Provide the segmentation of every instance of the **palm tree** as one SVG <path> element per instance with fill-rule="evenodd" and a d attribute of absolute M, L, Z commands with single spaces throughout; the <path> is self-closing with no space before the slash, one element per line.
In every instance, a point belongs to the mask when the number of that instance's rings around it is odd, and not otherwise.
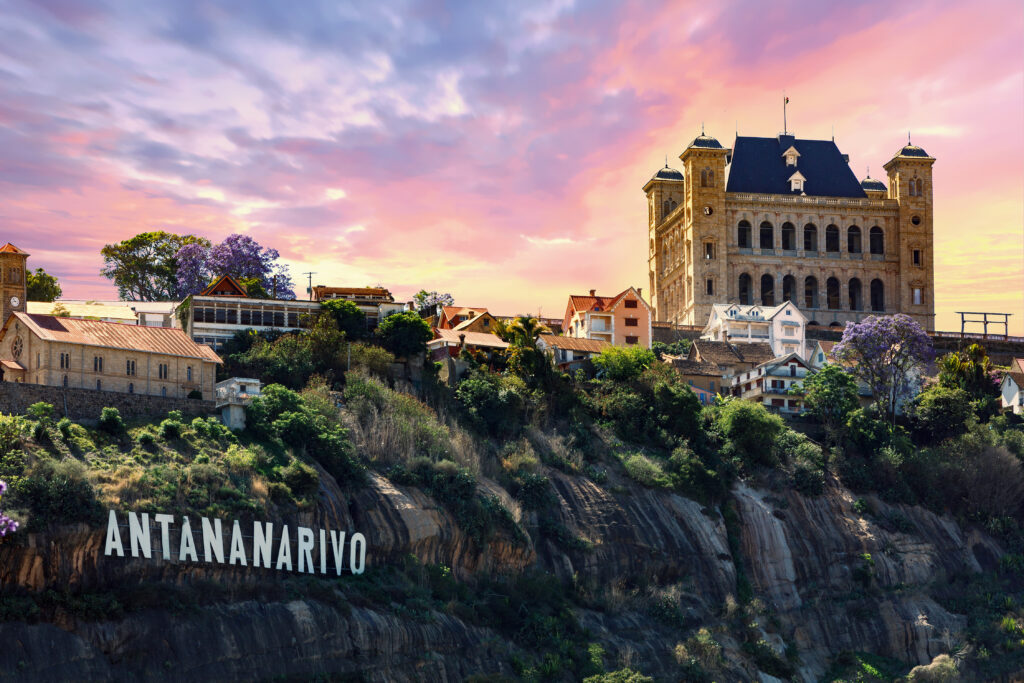
<path fill-rule="evenodd" d="M 535 349 L 537 338 L 542 334 L 550 334 L 551 330 L 541 323 L 538 318 L 527 316 L 519 316 L 507 321 L 499 320 L 494 326 L 493 330 L 496 335 L 513 346 Z"/>

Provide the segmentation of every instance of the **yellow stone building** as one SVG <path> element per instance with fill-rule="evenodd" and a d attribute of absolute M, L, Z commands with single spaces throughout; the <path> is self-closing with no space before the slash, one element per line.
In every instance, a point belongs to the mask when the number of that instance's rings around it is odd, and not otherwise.
<path fill-rule="evenodd" d="M 657 320 L 692 325 L 706 324 L 713 304 L 728 303 L 774 305 L 792 299 L 813 324 L 840 326 L 872 314 L 905 312 L 927 330 L 934 330 L 934 306 L 932 168 L 935 159 L 909 141 L 884 166 L 887 182 L 868 177 L 859 182 L 834 141 L 806 140 L 785 133 L 773 138 L 737 137 L 731 150 L 703 132 L 681 153 L 682 171 L 665 166 L 644 185 L 649 211 L 648 252 L 652 306 Z"/>

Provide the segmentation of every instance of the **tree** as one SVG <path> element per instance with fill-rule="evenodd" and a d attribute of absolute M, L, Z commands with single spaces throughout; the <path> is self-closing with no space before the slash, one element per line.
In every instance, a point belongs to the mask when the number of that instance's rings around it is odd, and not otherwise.
<path fill-rule="evenodd" d="M 38 268 L 33 272 L 28 272 L 26 278 L 27 300 L 34 301 L 51 302 L 60 297 L 62 293 L 62 289 L 59 284 L 57 278 L 48 274 L 42 268 Z"/>
<path fill-rule="evenodd" d="M 342 299 L 330 299 L 321 302 L 321 310 L 326 314 L 332 317 L 336 323 L 339 330 L 343 332 L 349 340 L 360 339 L 366 335 L 366 315 L 353 301 Z"/>
<path fill-rule="evenodd" d="M 413 296 L 417 309 L 421 313 L 430 313 L 437 306 L 450 306 L 454 304 L 454 299 L 452 295 L 448 293 L 440 293 L 433 291 L 421 290 Z"/>
<path fill-rule="evenodd" d="M 212 245 L 208 242 L 184 245 L 176 254 L 177 263 L 176 282 L 182 296 L 194 295 L 206 288 L 210 282 L 223 275 L 230 275 L 260 298 L 295 299 L 294 285 L 286 267 L 279 262 L 280 254 L 276 249 L 264 247 L 249 235 L 231 234 L 220 244 Z"/>
<path fill-rule="evenodd" d="M 387 317 L 378 325 L 377 334 L 383 346 L 397 356 L 407 358 L 425 352 L 427 342 L 433 338 L 433 332 L 429 324 L 416 313 L 412 312 L 401 312 Z"/>
<path fill-rule="evenodd" d="M 916 373 L 935 356 L 930 338 L 914 320 L 904 313 L 890 316 L 870 316 L 858 323 L 847 323 L 842 339 L 833 350 L 833 357 L 850 367 L 853 375 L 868 384 L 876 401 L 891 423 L 895 424 L 896 410 L 901 400 L 911 395 L 917 386 Z"/>
<path fill-rule="evenodd" d="M 693 341 L 686 339 L 681 339 L 668 344 L 658 341 L 653 342 L 651 349 L 655 354 L 658 360 L 663 360 L 665 355 L 678 356 L 687 356 Z"/>
<path fill-rule="evenodd" d="M 546 355 L 537 348 L 537 339 L 542 334 L 549 334 L 550 330 L 540 322 L 538 318 L 529 316 L 519 316 L 509 321 L 498 320 L 494 326 L 494 333 L 509 344 L 507 355 L 507 368 L 525 381 L 532 383 L 546 383 L 550 377 L 550 362 Z"/>
<path fill-rule="evenodd" d="M 656 361 L 655 352 L 640 346 L 632 346 L 626 347 L 612 346 L 605 349 L 593 359 L 593 363 L 601 370 L 606 378 L 615 381 L 624 381 L 636 378 Z"/>
<path fill-rule="evenodd" d="M 826 364 L 822 369 L 805 380 L 802 389 L 805 406 L 833 435 L 837 429 L 844 425 L 849 414 L 858 407 L 858 397 L 857 384 L 853 377 L 836 364 Z"/>
<path fill-rule="evenodd" d="M 959 388 L 965 390 L 974 398 L 982 398 L 998 395 L 1001 373 L 995 370 L 983 346 L 976 344 L 971 344 L 965 349 L 947 354 L 939 360 L 939 385 L 950 389 Z"/>
<path fill-rule="evenodd" d="M 724 452 L 734 456 L 744 463 L 773 466 L 778 464 L 774 446 L 776 439 L 783 433 L 785 425 L 781 417 L 768 412 L 762 404 L 738 399 L 727 399 L 717 411 L 715 423 L 719 431 L 726 442 Z"/>
<path fill-rule="evenodd" d="M 178 263 L 176 257 L 183 247 L 192 244 L 209 246 L 208 240 L 192 235 L 177 235 L 161 231 L 141 233 L 119 243 L 105 245 L 101 251 L 105 264 L 100 274 L 112 280 L 117 287 L 120 298 L 133 301 L 167 301 L 182 298 L 178 284 Z"/>
<path fill-rule="evenodd" d="M 920 441 L 936 443 L 964 432 L 967 428 L 967 422 L 973 415 L 970 393 L 958 387 L 933 386 L 916 397 L 911 412 L 915 434 Z"/>

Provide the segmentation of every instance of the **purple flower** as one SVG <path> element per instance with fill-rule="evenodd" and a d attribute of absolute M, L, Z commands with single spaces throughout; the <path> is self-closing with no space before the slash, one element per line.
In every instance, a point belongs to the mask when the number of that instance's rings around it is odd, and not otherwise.
<path fill-rule="evenodd" d="M 250 236 L 232 233 L 220 244 L 209 247 L 199 244 L 190 244 L 183 247 L 176 253 L 178 287 L 182 296 L 196 294 L 204 289 L 215 279 L 223 275 L 230 275 L 236 278 L 256 278 L 265 290 L 273 295 L 276 280 L 276 298 L 295 299 L 294 285 L 288 270 L 279 262 L 280 254 L 276 249 L 262 246 Z"/>
<path fill-rule="evenodd" d="M 7 490 L 7 485 L 5 481 L 0 480 L 0 495 L 3 495 Z"/>

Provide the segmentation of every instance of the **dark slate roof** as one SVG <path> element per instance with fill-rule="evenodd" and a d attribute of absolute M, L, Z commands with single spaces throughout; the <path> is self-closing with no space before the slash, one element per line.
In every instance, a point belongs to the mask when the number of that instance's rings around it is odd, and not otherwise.
<path fill-rule="evenodd" d="M 772 347 L 766 342 L 727 342 L 698 339 L 693 341 L 690 353 L 687 360 L 707 362 L 722 366 L 730 366 L 738 364 L 748 364 L 755 366 L 774 358 Z"/>
<path fill-rule="evenodd" d="M 712 136 L 708 136 L 702 133 L 692 141 L 688 147 L 704 148 L 711 149 L 723 149 L 723 147 L 719 141 Z"/>
<path fill-rule="evenodd" d="M 864 190 L 881 191 L 888 191 L 886 184 L 879 180 L 868 177 L 861 181 L 861 186 Z"/>
<path fill-rule="evenodd" d="M 666 166 L 655 173 L 652 179 L 671 180 L 676 180 L 681 181 L 685 179 L 681 171 Z"/>
<path fill-rule="evenodd" d="M 861 185 L 834 141 L 796 139 L 793 135 L 781 135 L 776 138 L 737 137 L 733 149 L 726 190 L 732 192 L 791 195 L 800 194 L 790 189 L 789 179 L 797 169 L 805 177 L 804 194 L 815 196 L 862 198 L 866 197 Z M 796 167 L 786 165 L 783 154 L 792 145 L 799 153 Z"/>
<path fill-rule="evenodd" d="M 916 145 L 908 144 L 901 149 L 895 156 L 916 157 L 928 158 L 930 155 L 922 148 Z"/>

